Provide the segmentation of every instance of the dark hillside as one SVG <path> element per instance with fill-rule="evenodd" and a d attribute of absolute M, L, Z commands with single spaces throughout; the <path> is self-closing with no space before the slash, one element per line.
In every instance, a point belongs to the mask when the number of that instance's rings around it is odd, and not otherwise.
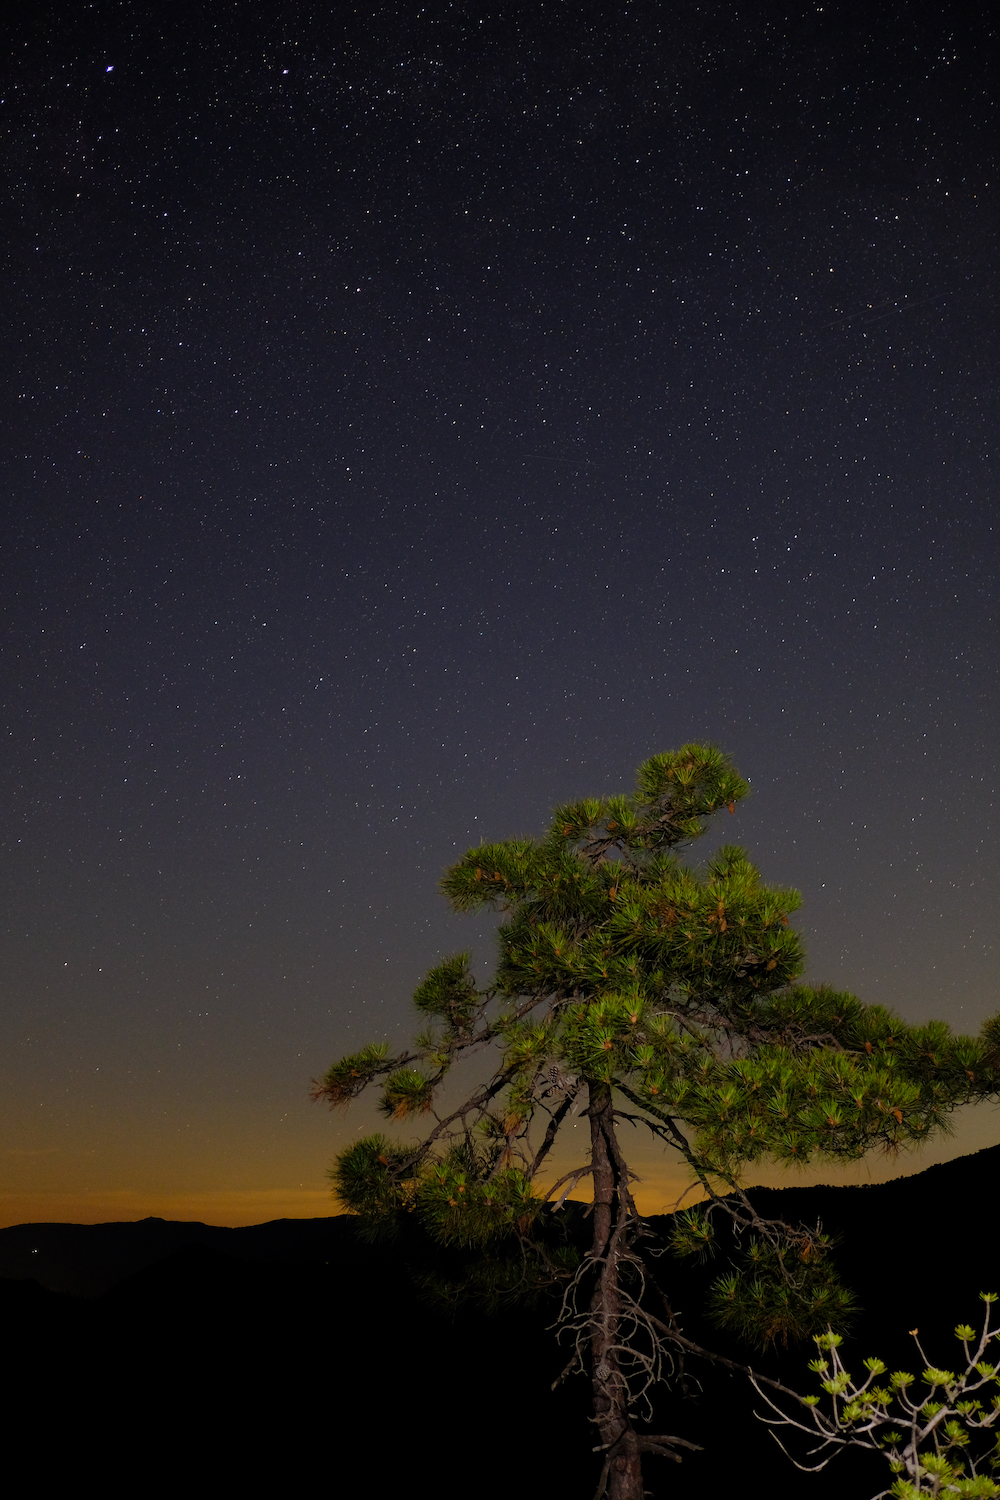
<path fill-rule="evenodd" d="M 135 1222 L 116 1222 L 93 1225 L 61 1224 L 26 1224 L 0 1230 L 0 1277 L 35 1280 L 48 1289 L 85 1297 L 100 1296 L 129 1275 L 161 1261 L 182 1248 L 200 1245 L 235 1259 L 257 1262 L 324 1263 L 333 1258 L 360 1256 L 351 1220 L 344 1215 L 313 1219 L 284 1219 L 250 1227 L 232 1228 L 151 1218 Z"/>
<path fill-rule="evenodd" d="M 488 1500 L 515 1495 L 589 1500 L 595 1480 L 585 1382 L 577 1376 L 553 1395 L 548 1388 L 564 1362 L 549 1330 L 553 1310 L 445 1317 L 419 1302 L 406 1271 L 419 1247 L 373 1248 L 358 1242 L 350 1219 L 332 1218 L 231 1229 L 148 1220 L 136 1224 L 19 1226 L 0 1233 L 0 1296 L 11 1379 L 6 1409 L 14 1434 L 40 1456 L 51 1484 L 98 1476 L 111 1494 L 140 1482 L 154 1492 L 210 1485 L 258 1488 L 292 1485 L 379 1496 L 417 1487 L 445 1500 Z M 851 1348 L 856 1363 L 870 1351 L 912 1365 L 905 1330 L 918 1324 L 944 1359 L 957 1320 L 978 1317 L 977 1290 L 1000 1288 L 991 1187 L 1000 1164 L 1000 1147 L 876 1188 L 758 1190 L 761 1207 L 845 1233 L 839 1263 L 866 1308 Z M 867 1500 L 889 1476 L 859 1455 L 846 1455 L 816 1479 L 793 1470 L 753 1417 L 753 1394 L 741 1378 L 699 1370 L 705 1389 L 700 1401 L 661 1397 L 661 1428 L 703 1443 L 705 1452 L 649 1470 L 653 1495 L 664 1499 L 748 1494 L 765 1484 L 771 1500 Z M 708 1268 L 670 1264 L 667 1272 L 689 1333 L 723 1347 L 697 1315 L 700 1297 L 720 1261 Z M 807 1350 L 799 1349 L 760 1362 L 805 1390 Z"/>
<path fill-rule="evenodd" d="M 114 1494 L 131 1488 L 139 1474 L 155 1494 L 182 1486 L 300 1487 L 377 1496 L 391 1493 L 406 1471 L 432 1475 L 435 1495 L 509 1496 L 511 1477 L 525 1470 L 526 1493 L 550 1494 L 574 1491 L 588 1481 L 585 1387 L 552 1395 L 548 1387 L 558 1368 L 558 1352 L 540 1317 L 508 1312 L 494 1320 L 467 1314 L 451 1320 L 424 1309 L 393 1259 L 352 1244 L 336 1261 L 235 1258 L 198 1239 L 119 1282 L 99 1299 L 85 1300 L 48 1291 L 32 1281 L 0 1282 L 9 1370 L 17 1371 L 4 1406 L 20 1439 L 41 1454 L 50 1483 L 77 1483 L 82 1476 L 99 1477 Z"/>

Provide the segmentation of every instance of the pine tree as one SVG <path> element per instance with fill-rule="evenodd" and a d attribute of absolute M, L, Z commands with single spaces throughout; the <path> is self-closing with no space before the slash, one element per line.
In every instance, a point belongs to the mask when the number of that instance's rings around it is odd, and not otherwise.
<path fill-rule="evenodd" d="M 681 1370 L 685 1353 L 714 1357 L 685 1338 L 662 1285 L 663 1260 L 650 1258 L 649 1231 L 636 1207 L 620 1126 L 643 1128 L 684 1159 L 705 1194 L 702 1206 L 674 1216 L 673 1249 L 681 1255 L 709 1254 L 719 1213 L 742 1235 L 743 1260 L 712 1286 L 715 1321 L 762 1345 L 842 1327 L 853 1305 L 830 1264 L 829 1241 L 818 1229 L 761 1219 L 738 1183 L 741 1167 L 759 1159 L 801 1165 L 817 1158 L 850 1159 L 927 1140 L 956 1106 L 999 1089 L 1000 1025 L 991 1022 L 981 1039 L 955 1036 L 940 1022 L 917 1028 L 848 994 L 799 984 L 804 948 L 789 919 L 801 903 L 797 892 L 767 887 L 743 850 L 724 846 L 700 870 L 682 865 L 678 853 L 702 834 L 712 814 L 733 812 L 749 787 L 715 747 L 691 744 L 643 763 L 634 794 L 585 800 L 557 809 L 546 835 L 473 848 L 443 877 L 443 892 L 457 912 L 500 911 L 498 963 L 487 987 L 477 985 L 466 953 L 433 967 L 413 997 L 425 1027 L 408 1051 L 373 1044 L 331 1066 L 313 1095 L 340 1106 L 378 1082 L 381 1112 L 399 1124 L 426 1120 L 429 1128 L 417 1143 L 375 1134 L 343 1151 L 330 1171 L 337 1195 L 371 1235 L 390 1233 L 401 1214 L 414 1213 L 437 1242 L 481 1254 L 467 1280 L 489 1299 L 546 1286 L 562 1287 L 561 1328 L 573 1345 L 567 1369 L 589 1372 L 603 1470 L 599 1491 L 614 1500 L 641 1500 L 643 1455 L 679 1456 L 686 1439 L 642 1430 L 643 1397 L 655 1381 Z M 558 1135 L 574 1113 L 589 1119 L 590 1151 L 571 1171 L 546 1186 L 546 1165 Z M 589 1178 L 592 1197 L 590 1248 L 581 1254 L 554 1233 L 561 1204 Z M 496 1069 L 455 1108 L 439 1109 L 442 1086 L 456 1063 L 469 1056 L 496 1058 Z"/>

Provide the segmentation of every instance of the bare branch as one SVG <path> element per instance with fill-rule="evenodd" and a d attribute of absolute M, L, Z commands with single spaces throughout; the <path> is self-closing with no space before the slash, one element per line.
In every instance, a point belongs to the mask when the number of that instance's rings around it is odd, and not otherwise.
<path fill-rule="evenodd" d="M 566 1189 L 554 1206 L 553 1211 L 560 1209 L 568 1196 L 583 1176 L 592 1174 L 593 1167 L 588 1164 L 566 1174 L 550 1187 L 542 1201 L 547 1201 L 556 1190 L 565 1183 L 569 1184 Z"/>
<path fill-rule="evenodd" d="M 530 1178 L 534 1177 L 548 1154 L 555 1140 L 559 1129 L 569 1112 L 580 1090 L 578 1085 L 571 1092 L 566 1094 L 561 1104 L 552 1117 L 547 1128 L 541 1144 L 527 1172 Z"/>

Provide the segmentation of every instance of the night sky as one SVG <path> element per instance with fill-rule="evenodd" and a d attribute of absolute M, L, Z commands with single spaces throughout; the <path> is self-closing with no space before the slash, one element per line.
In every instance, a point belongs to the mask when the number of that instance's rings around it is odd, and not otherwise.
<path fill-rule="evenodd" d="M 746 844 L 768 880 L 801 888 L 810 977 L 969 1032 L 1000 1007 L 996 460 L 1000 398 L 997 29 L 993 5 L 597 3 L 330 5 L 97 2 L 27 6 L 3 41 L 2 554 L 2 1221 L 171 1217 L 234 1223 L 332 1212 L 324 1171 L 335 1149 L 376 1118 L 368 1104 L 334 1118 L 308 1101 L 309 1080 L 364 1039 L 408 1038 L 412 987 L 439 956 L 471 945 L 488 974 L 490 922 L 449 915 L 437 879 L 469 843 L 541 831 L 556 801 L 628 788 L 640 759 L 697 738 L 730 751 L 754 792 L 717 836 Z M 883 1177 L 1000 1139 L 997 1108 L 981 1107 L 936 1152 L 871 1168 Z M 677 1191 L 651 1155 L 644 1206 L 663 1208 Z"/>

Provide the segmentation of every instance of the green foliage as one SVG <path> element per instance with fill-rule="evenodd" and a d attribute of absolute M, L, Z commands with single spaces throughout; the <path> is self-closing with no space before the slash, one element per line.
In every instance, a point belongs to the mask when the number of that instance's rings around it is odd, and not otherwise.
<path fill-rule="evenodd" d="M 454 1030 L 460 1032 L 467 1028 L 475 1012 L 480 997 L 469 969 L 471 954 L 462 953 L 446 960 L 430 970 L 414 994 L 413 1000 L 417 1010 L 441 1019 Z"/>
<path fill-rule="evenodd" d="M 991 1069 L 1000 1069 L 1000 1014 L 987 1020 L 981 1034 L 984 1047 L 984 1061 L 986 1066 Z"/>
<path fill-rule="evenodd" d="M 337 1197 L 349 1211 L 359 1216 L 363 1232 L 370 1240 L 390 1237 L 396 1226 L 399 1211 L 410 1208 L 413 1202 L 415 1182 L 408 1170 L 412 1153 L 379 1133 L 355 1143 L 337 1156 L 329 1173 Z"/>
<path fill-rule="evenodd" d="M 702 1261 L 708 1260 L 714 1255 L 716 1247 L 714 1227 L 709 1214 L 701 1206 L 676 1212 L 672 1217 L 670 1244 L 673 1253 L 679 1257 L 695 1256 Z"/>
<path fill-rule="evenodd" d="M 766 1158 L 794 1165 L 917 1144 L 944 1127 L 951 1109 L 997 1084 L 989 1027 L 982 1040 L 953 1036 L 943 1023 L 913 1028 L 881 1006 L 867 1006 L 851 994 L 795 983 L 805 963 L 801 939 L 788 920 L 801 903 L 797 892 L 766 886 L 743 849 L 724 845 L 700 871 L 679 863 L 676 850 L 702 832 L 711 813 L 736 806 L 749 789 L 722 753 L 710 746 L 687 745 L 641 765 L 634 795 L 582 800 L 557 809 L 547 835 L 472 848 L 445 876 L 441 886 L 457 910 L 499 909 L 499 960 L 490 990 L 478 990 L 467 953 L 448 958 L 431 969 L 413 997 L 417 1010 L 431 1025 L 412 1052 L 393 1057 L 379 1044 L 335 1063 L 316 1090 L 334 1104 L 346 1102 L 377 1077 L 385 1077 L 380 1109 L 395 1121 L 433 1113 L 436 1087 L 462 1052 L 492 1041 L 503 1049 L 502 1115 L 509 1149 L 528 1168 L 527 1132 L 546 1095 L 536 1081 L 553 1067 L 574 1078 L 613 1086 L 644 1112 L 654 1132 L 669 1122 L 683 1132 L 694 1170 L 731 1184 L 742 1164 Z M 756 1271 L 725 1294 L 737 1322 L 760 1302 Z M 466 1238 L 474 1217 L 464 1212 L 438 1218 L 438 1234 Z M 811 1285 L 806 1323 L 826 1304 Z M 760 1326 L 794 1327 L 770 1308 Z M 429 1156 L 449 1150 L 447 1133 Z M 485 1098 L 475 1109 L 481 1121 L 489 1112 Z"/>
<path fill-rule="evenodd" d="M 332 1106 L 344 1104 L 362 1092 L 372 1081 L 392 1068 L 388 1044 L 375 1043 L 368 1045 L 357 1053 L 344 1057 L 330 1067 L 324 1076 L 313 1085 L 313 1099 L 325 1098 Z"/>
<path fill-rule="evenodd" d="M 919 1383 L 928 1389 L 910 1394 L 918 1379 L 907 1371 L 893 1372 L 887 1385 L 877 1383 L 888 1367 L 877 1357 L 864 1360 L 868 1378 L 857 1384 L 840 1359 L 840 1337 L 830 1331 L 814 1337 L 820 1356 L 809 1363 L 831 1403 L 824 1411 L 817 1396 L 798 1397 L 808 1420 L 789 1415 L 756 1381 L 755 1385 L 775 1415 L 764 1419 L 773 1427 L 794 1428 L 823 1440 L 813 1454 L 850 1445 L 871 1448 L 882 1453 L 896 1477 L 887 1493 L 899 1500 L 917 1500 L 921 1497 L 958 1496 L 973 1500 L 997 1500 L 1000 1486 L 983 1471 L 1000 1469 L 1000 1443 L 984 1444 L 980 1435 L 992 1437 L 1000 1420 L 1000 1395 L 988 1388 L 1000 1384 L 1000 1370 L 981 1357 L 991 1341 L 1000 1336 L 1000 1329 L 991 1326 L 991 1306 L 997 1299 L 994 1294 L 980 1294 L 987 1307 L 978 1341 L 972 1325 L 960 1324 L 955 1331 L 964 1355 L 965 1371 L 947 1370 L 927 1363 L 917 1335 L 913 1335 L 925 1366 Z M 828 1457 L 813 1467 L 824 1467 Z M 979 1397 L 988 1396 L 988 1407 Z"/>
<path fill-rule="evenodd" d="M 418 1071 L 406 1067 L 393 1072 L 386 1081 L 379 1105 L 380 1111 L 390 1118 L 400 1120 L 411 1114 L 428 1112 L 432 1108 L 433 1092 L 433 1081 Z"/>
<path fill-rule="evenodd" d="M 856 1299 L 838 1280 L 830 1259 L 831 1241 L 820 1235 L 772 1244 L 754 1237 L 740 1255 L 739 1268 L 720 1277 L 709 1291 L 709 1312 L 718 1326 L 735 1333 L 757 1348 L 800 1341 L 827 1327 L 849 1327 L 857 1310 Z"/>
<path fill-rule="evenodd" d="M 428 1232 L 440 1243 L 462 1247 L 483 1246 L 510 1236 L 515 1230 L 526 1231 L 543 1205 L 532 1193 L 530 1179 L 518 1167 L 490 1165 L 490 1156 L 461 1146 L 428 1167 L 423 1174 L 416 1199 L 416 1209 Z"/>
<path fill-rule="evenodd" d="M 742 1245 L 710 1293 L 715 1320 L 760 1347 L 847 1324 L 854 1302 L 835 1277 L 828 1239 L 817 1231 L 759 1220 L 738 1179 L 745 1164 L 766 1159 L 790 1165 L 900 1150 L 944 1130 L 955 1106 L 1000 1092 L 1000 1017 L 977 1038 L 954 1036 L 942 1022 L 917 1027 L 848 993 L 802 984 L 805 952 L 791 919 L 801 904 L 798 892 L 766 885 L 744 849 L 726 844 L 698 868 L 680 858 L 714 813 L 731 814 L 750 789 L 716 747 L 690 744 L 640 765 L 633 794 L 581 799 L 558 808 L 546 833 L 471 848 L 444 876 L 441 887 L 455 911 L 496 911 L 498 960 L 487 988 L 477 987 L 464 952 L 433 966 L 413 996 L 422 1029 L 408 1051 L 373 1045 L 334 1064 L 314 1091 L 333 1105 L 345 1104 L 370 1083 L 381 1082 L 380 1110 L 398 1123 L 424 1122 L 427 1134 L 404 1148 L 376 1135 L 342 1152 L 331 1173 L 339 1200 L 380 1234 L 401 1214 L 413 1214 L 436 1244 L 464 1258 L 460 1285 L 493 1300 L 565 1281 L 564 1326 L 573 1329 L 581 1366 L 587 1338 L 618 1425 L 600 1426 L 609 1464 L 638 1395 L 662 1366 L 672 1330 L 642 1303 L 655 1274 L 634 1245 L 646 1232 L 635 1209 L 617 1124 L 623 1117 L 681 1154 L 709 1205 L 674 1217 L 673 1246 L 677 1254 L 708 1256 L 714 1245 L 713 1213 L 728 1216 Z M 581 1108 L 590 1116 L 590 1155 L 548 1191 L 565 1195 L 589 1178 L 595 1185 L 592 1251 L 578 1264 L 551 1249 L 553 1215 L 538 1184 L 562 1124 Z M 495 1060 L 494 1072 L 445 1112 L 441 1086 L 456 1062 L 468 1056 Z M 607 1329 L 624 1317 L 632 1343 L 601 1344 Z"/>
<path fill-rule="evenodd" d="M 985 1073 L 983 1045 L 965 1037 L 952 1037 L 946 1026 L 911 1027 L 881 1007 L 864 1007 L 852 996 L 797 986 L 767 1000 L 754 1017 L 763 1033 L 775 1039 L 760 1044 L 750 1056 L 725 1060 L 705 1077 L 697 1097 L 686 1109 L 686 1119 L 697 1129 L 696 1149 L 716 1171 L 730 1172 L 740 1163 L 766 1157 L 789 1163 L 805 1163 L 815 1156 L 859 1158 L 875 1147 L 890 1150 L 920 1142 L 945 1126 L 950 1111 L 973 1096 L 976 1072 Z"/>

